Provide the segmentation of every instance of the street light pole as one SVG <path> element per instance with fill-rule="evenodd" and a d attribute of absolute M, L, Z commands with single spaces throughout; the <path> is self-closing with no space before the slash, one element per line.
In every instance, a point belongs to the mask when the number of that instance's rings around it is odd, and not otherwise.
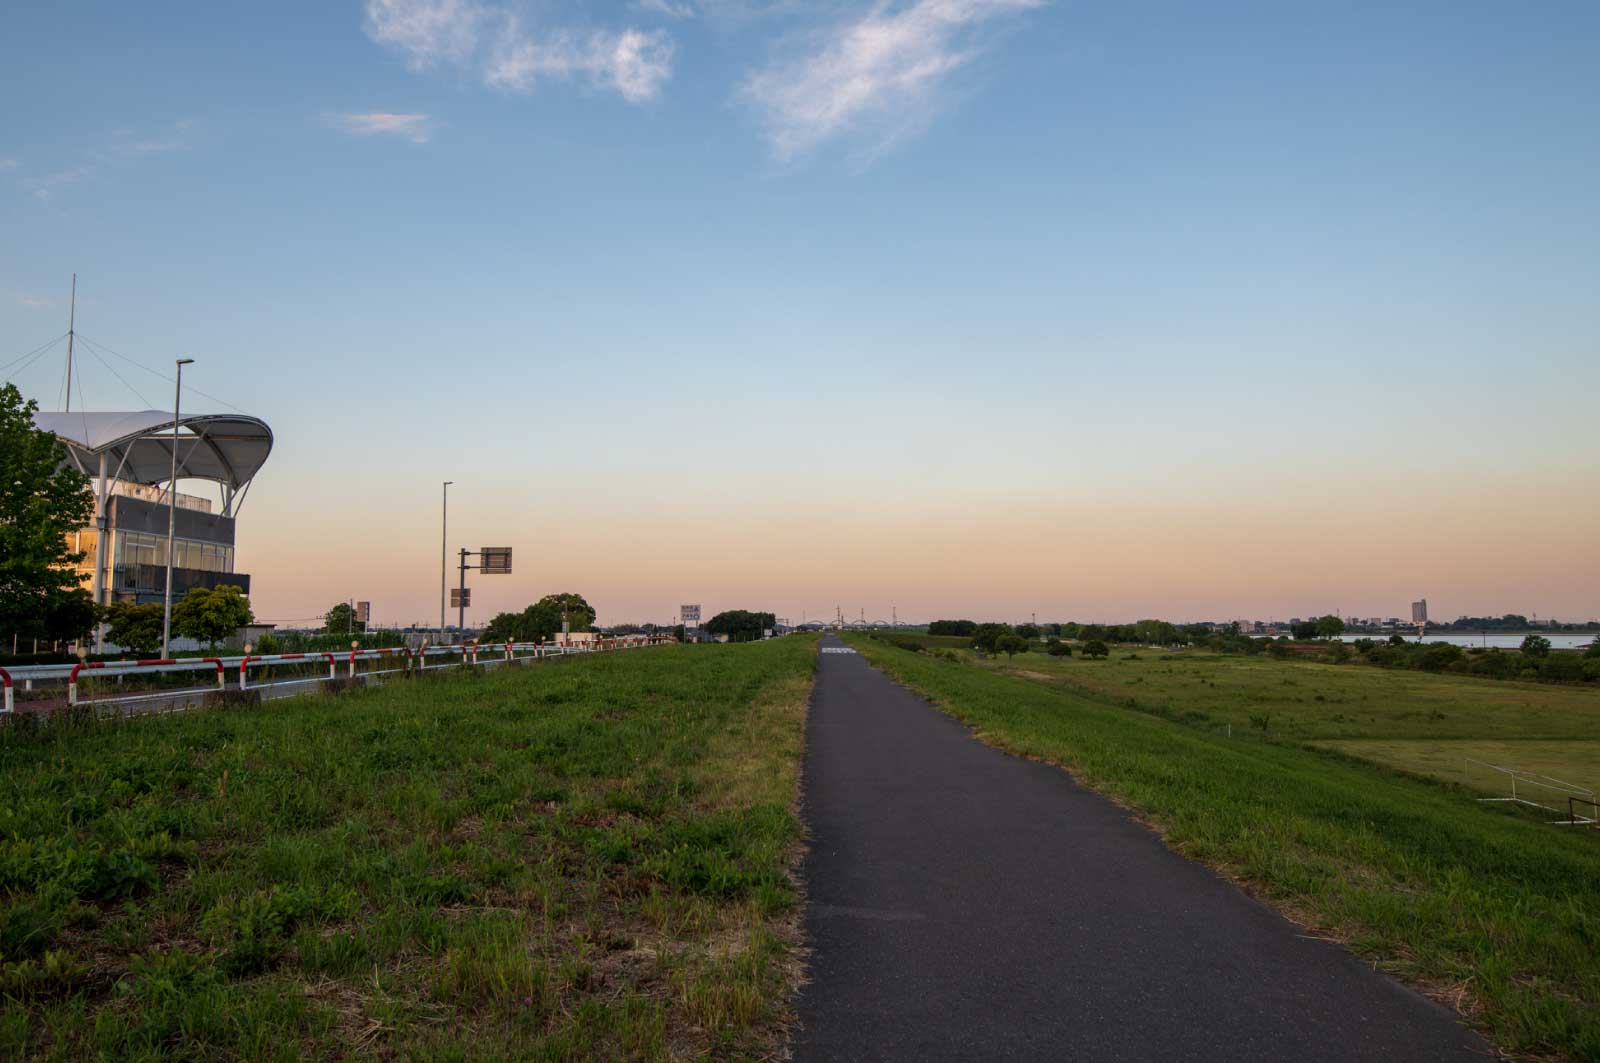
<path fill-rule="evenodd" d="M 441 571 L 440 626 L 440 638 L 442 643 L 445 638 L 446 595 L 447 577 L 447 518 L 448 488 L 454 481 L 444 481 L 442 490 Z"/>
<path fill-rule="evenodd" d="M 178 446 L 181 399 L 181 377 L 183 365 L 193 364 L 193 359 L 176 359 L 176 376 L 171 453 L 171 478 L 169 484 L 169 520 L 164 587 L 164 603 L 161 656 L 165 659 L 169 656 L 171 624 L 176 500 L 176 482 L 178 470 Z"/>

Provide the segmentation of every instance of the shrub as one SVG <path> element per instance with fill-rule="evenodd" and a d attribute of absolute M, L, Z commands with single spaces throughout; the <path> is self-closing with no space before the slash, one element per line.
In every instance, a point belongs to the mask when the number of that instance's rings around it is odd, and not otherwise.
<path fill-rule="evenodd" d="M 1530 634 L 1523 639 L 1520 649 L 1525 656 L 1533 658 L 1543 658 L 1549 656 L 1551 649 L 1551 644 L 1548 639 L 1536 634 Z"/>
<path fill-rule="evenodd" d="M 1461 647 L 1448 643 L 1438 643 L 1427 647 L 1417 657 L 1416 667 L 1429 671 L 1443 671 L 1465 656 Z"/>
<path fill-rule="evenodd" d="M 1267 645 L 1266 652 L 1275 659 L 1281 660 L 1286 659 L 1291 655 L 1291 651 L 1287 643 L 1280 641 L 1273 641 Z"/>
<path fill-rule="evenodd" d="M 1109 650 L 1107 646 L 1103 641 L 1097 639 L 1091 640 L 1083 647 L 1083 655 L 1093 658 L 1106 658 L 1109 654 Z"/>
<path fill-rule="evenodd" d="M 1052 656 L 1059 657 L 1070 657 L 1072 654 L 1072 650 L 1069 644 L 1057 640 L 1049 644 L 1047 648 L 1047 653 Z"/>
<path fill-rule="evenodd" d="M 1561 682 L 1581 682 L 1585 677 L 1582 659 L 1575 654 L 1559 653 L 1543 658 L 1539 665 L 1539 676 L 1543 679 Z"/>

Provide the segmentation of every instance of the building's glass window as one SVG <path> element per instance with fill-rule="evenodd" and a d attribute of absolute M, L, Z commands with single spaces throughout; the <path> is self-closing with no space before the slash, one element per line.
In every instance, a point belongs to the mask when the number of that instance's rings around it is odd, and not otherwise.
<path fill-rule="evenodd" d="M 215 572 L 232 572 L 233 548 L 222 544 L 176 539 L 173 544 L 173 563 L 175 568 Z M 166 562 L 166 539 L 161 536 L 135 532 L 119 532 L 116 538 L 115 565 L 120 566 L 147 565 L 164 566 Z"/>

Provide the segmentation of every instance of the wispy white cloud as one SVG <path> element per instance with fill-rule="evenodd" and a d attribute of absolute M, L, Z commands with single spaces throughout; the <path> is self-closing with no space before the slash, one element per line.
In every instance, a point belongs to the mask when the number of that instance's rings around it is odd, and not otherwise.
<path fill-rule="evenodd" d="M 17 304 L 29 309 L 43 309 L 55 307 L 55 300 L 46 297 L 33 295 L 18 290 L 15 294 Z"/>
<path fill-rule="evenodd" d="M 424 144 L 430 140 L 434 131 L 434 121 L 428 114 L 379 112 L 361 113 L 329 113 L 322 116 L 329 125 L 352 135 L 361 136 L 391 136 L 403 138 L 415 144 Z"/>
<path fill-rule="evenodd" d="M 107 149 L 109 153 L 120 157 L 131 158 L 180 150 L 188 147 L 187 134 L 193 124 L 191 120 L 185 119 L 173 123 L 166 129 L 155 135 L 140 137 L 130 130 L 122 129 L 115 131 Z"/>
<path fill-rule="evenodd" d="M 839 134 L 870 129 L 885 144 L 926 122 L 951 75 L 971 61 L 978 51 L 977 27 L 994 19 L 1043 6 L 1046 0 L 914 0 L 905 4 L 882 0 L 865 15 L 833 27 L 801 57 L 779 61 L 749 76 L 740 94 L 761 113 L 774 154 L 788 160 Z"/>
<path fill-rule="evenodd" d="M 366 30 L 371 40 L 402 52 L 415 70 L 447 65 L 458 67 L 498 90 L 531 92 L 541 80 L 580 77 L 599 87 L 617 92 L 632 103 L 654 99 L 672 71 L 673 41 L 664 31 L 530 28 L 519 15 L 508 8 L 479 0 L 366 0 Z"/>
<path fill-rule="evenodd" d="M 677 19 L 692 18 L 696 13 L 694 5 L 687 0 L 635 0 L 635 6 L 642 11 Z"/>
<path fill-rule="evenodd" d="M 55 172 L 23 182 L 38 200 L 47 201 L 59 190 L 77 183 L 94 171 L 88 166 L 79 166 Z"/>

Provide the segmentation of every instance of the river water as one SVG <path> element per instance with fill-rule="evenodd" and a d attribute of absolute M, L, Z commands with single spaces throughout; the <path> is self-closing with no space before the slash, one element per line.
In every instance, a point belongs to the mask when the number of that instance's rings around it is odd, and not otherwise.
<path fill-rule="evenodd" d="M 1421 639 L 1425 643 L 1451 643 L 1465 647 L 1485 647 L 1515 650 L 1520 648 L 1526 634 L 1492 634 L 1450 633 L 1446 634 L 1430 634 Z M 1587 647 L 1597 636 L 1589 633 L 1541 633 L 1555 649 L 1573 649 Z M 1368 638 L 1380 642 L 1387 640 L 1388 635 L 1368 635 L 1348 634 L 1341 637 L 1342 641 L 1353 642 L 1360 638 Z M 1412 634 L 1405 636 L 1408 642 L 1417 642 L 1416 636 Z"/>

